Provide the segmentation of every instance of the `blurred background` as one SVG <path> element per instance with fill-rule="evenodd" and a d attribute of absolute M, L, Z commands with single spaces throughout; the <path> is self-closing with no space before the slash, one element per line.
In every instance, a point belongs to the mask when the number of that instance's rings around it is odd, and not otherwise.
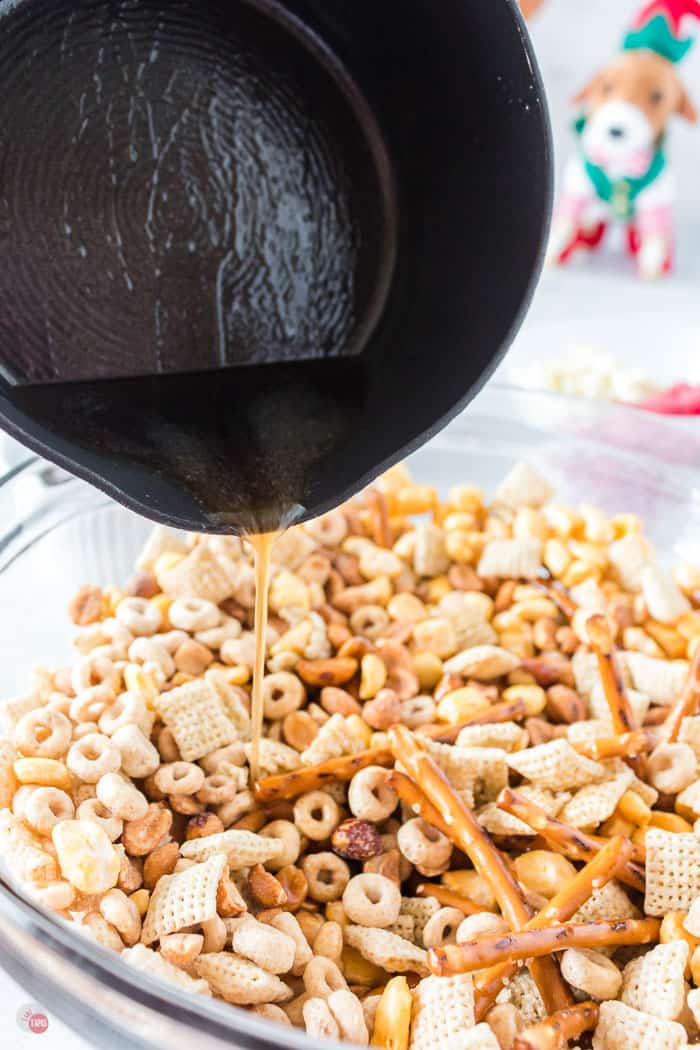
<path fill-rule="evenodd" d="M 650 379 L 662 388 L 676 382 L 700 384 L 700 125 L 673 117 L 666 143 L 667 157 L 677 179 L 676 256 L 673 273 L 656 281 L 643 281 L 637 275 L 633 263 L 622 250 L 619 229 L 595 253 L 581 253 L 565 267 L 545 270 L 530 312 L 514 346 L 497 374 L 498 378 L 535 385 L 550 385 L 562 368 L 572 375 L 570 393 L 600 390 L 602 373 L 617 366 L 619 393 L 634 394 L 637 379 Z M 552 121 L 559 192 L 563 166 L 576 148 L 572 124 L 580 109 L 571 100 L 593 74 L 617 54 L 624 34 L 643 0 L 543 0 L 529 25 L 546 87 Z M 691 25 L 696 44 L 677 68 L 696 107 L 700 112 L 700 21 Z"/>

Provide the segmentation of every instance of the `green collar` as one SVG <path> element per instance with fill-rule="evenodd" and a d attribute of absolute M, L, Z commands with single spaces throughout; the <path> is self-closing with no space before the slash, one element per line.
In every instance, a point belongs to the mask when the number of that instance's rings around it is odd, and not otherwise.
<path fill-rule="evenodd" d="M 599 198 L 611 205 L 614 215 L 621 220 L 628 221 L 634 217 L 635 209 L 635 201 L 639 194 L 657 179 L 666 166 L 666 159 L 662 144 L 660 144 L 652 159 L 651 163 L 645 174 L 639 177 L 624 177 L 617 179 L 611 179 L 604 169 L 582 154 L 585 170 Z M 585 118 L 579 118 L 574 126 L 576 131 L 580 136 L 585 126 Z"/>

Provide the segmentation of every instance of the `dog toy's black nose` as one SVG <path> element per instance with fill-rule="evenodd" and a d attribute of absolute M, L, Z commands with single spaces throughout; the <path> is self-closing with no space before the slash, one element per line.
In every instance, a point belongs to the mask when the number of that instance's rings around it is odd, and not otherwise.
<path fill-rule="evenodd" d="M 617 126 L 612 126 L 608 131 L 609 136 L 616 139 L 623 138 L 625 134 L 625 129 Z"/>

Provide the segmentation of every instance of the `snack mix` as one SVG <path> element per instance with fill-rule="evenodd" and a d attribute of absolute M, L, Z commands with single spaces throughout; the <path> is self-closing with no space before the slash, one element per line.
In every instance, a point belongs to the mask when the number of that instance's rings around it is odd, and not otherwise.
<path fill-rule="evenodd" d="M 541 1050 L 593 1045 L 594 1050 L 680 1050 L 700 1038 L 700 571 L 686 565 L 666 571 L 633 515 L 609 516 L 586 504 L 575 510 L 551 502 L 553 491 L 528 465 L 514 466 L 489 504 L 473 485 L 454 488 L 445 502 L 398 466 L 345 507 L 283 534 L 274 547 L 259 782 L 250 783 L 250 682 L 254 658 L 252 553 L 239 538 L 181 536 L 157 526 L 124 588 L 83 586 L 68 607 L 77 629 L 71 666 L 37 670 L 30 693 L 1 704 L 6 734 L 0 742 L 0 864 L 36 902 L 137 969 L 193 995 L 211 996 L 314 1035 L 399 1050 Z"/>

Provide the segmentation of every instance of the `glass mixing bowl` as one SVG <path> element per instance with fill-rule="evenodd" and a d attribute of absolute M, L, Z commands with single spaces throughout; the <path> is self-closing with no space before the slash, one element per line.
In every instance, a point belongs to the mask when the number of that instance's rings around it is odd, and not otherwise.
<path fill-rule="evenodd" d="M 593 502 L 609 512 L 631 511 L 643 517 L 648 534 L 666 558 L 700 563 L 700 440 L 690 432 L 631 409 L 490 385 L 466 412 L 410 460 L 416 479 L 434 484 L 444 493 L 452 483 L 472 480 L 490 492 L 512 464 L 523 458 L 539 468 L 556 487 L 560 502 Z M 64 607 L 82 582 L 105 584 L 125 580 L 150 526 L 100 493 L 42 461 L 30 457 L 0 480 L 0 697 L 26 690 L 32 666 L 39 662 L 50 666 L 65 662 L 71 631 Z M 122 964 L 119 959 L 36 908 L 0 875 L 0 965 L 51 1011 L 98 1047 L 216 1050 L 223 1047 L 329 1047 L 292 1029 L 283 1028 L 222 1003 L 188 996 Z"/>

